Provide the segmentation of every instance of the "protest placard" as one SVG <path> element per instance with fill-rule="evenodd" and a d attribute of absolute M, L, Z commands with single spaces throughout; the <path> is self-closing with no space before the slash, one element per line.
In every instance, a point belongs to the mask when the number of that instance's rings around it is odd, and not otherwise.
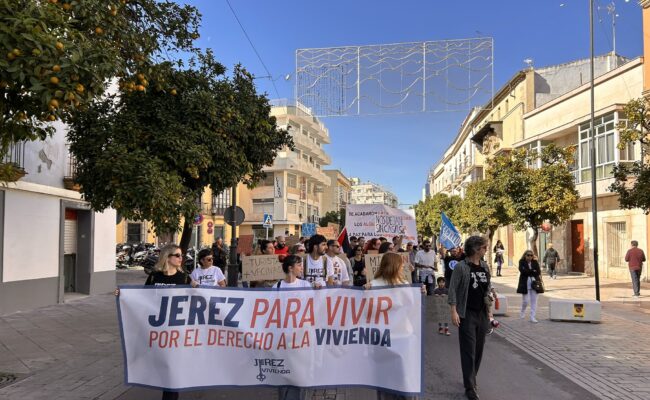
<path fill-rule="evenodd" d="M 253 252 L 253 244 L 254 236 L 252 235 L 239 235 L 238 241 L 237 252 L 238 254 L 247 255 L 251 255 Z"/>
<path fill-rule="evenodd" d="M 431 301 L 432 305 L 432 311 L 433 315 L 431 320 L 435 322 L 450 323 L 451 321 L 450 307 L 448 303 L 448 295 L 435 295 L 427 297 L 427 301 Z"/>
<path fill-rule="evenodd" d="M 413 210 L 402 210 L 393 208 L 379 204 L 350 204 L 346 206 L 346 221 L 345 226 L 349 236 L 363 237 L 367 240 L 372 238 L 383 237 L 390 239 L 396 236 L 404 236 L 403 242 L 406 243 L 410 241 L 417 243 L 417 232 L 415 216 Z"/>
<path fill-rule="evenodd" d="M 242 257 L 242 281 L 247 281 L 278 280 L 284 278 L 285 275 L 283 271 L 277 255 L 259 255 L 255 256 L 246 256 Z"/>
<path fill-rule="evenodd" d="M 366 276 L 368 277 L 368 281 L 372 280 L 372 279 L 379 268 L 382 258 L 384 254 L 366 254 L 365 256 Z M 403 277 L 407 282 L 412 283 L 412 279 L 410 267 L 410 263 L 408 253 L 405 252 L 401 253 L 394 253 L 401 256 L 404 264 L 403 271 Z"/>
<path fill-rule="evenodd" d="M 120 295 L 116 297 L 124 357 L 126 384 L 174 391 L 223 386 L 286 386 L 308 387 L 359 386 L 383 388 L 406 396 L 421 393 L 422 349 L 421 293 L 419 288 L 409 286 L 363 290 L 348 288 L 269 290 L 212 288 L 120 286 Z M 218 373 L 179 373 L 179 371 L 214 371 L 215 360 L 228 368 L 220 368 Z"/>

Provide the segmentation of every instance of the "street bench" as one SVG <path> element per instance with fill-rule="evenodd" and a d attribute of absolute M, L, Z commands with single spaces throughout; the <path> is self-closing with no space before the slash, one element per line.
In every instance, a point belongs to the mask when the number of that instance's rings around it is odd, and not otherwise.
<path fill-rule="evenodd" d="M 549 319 L 553 321 L 568 321 L 591 322 L 601 322 L 601 303 L 595 300 L 573 299 L 549 299 Z"/>

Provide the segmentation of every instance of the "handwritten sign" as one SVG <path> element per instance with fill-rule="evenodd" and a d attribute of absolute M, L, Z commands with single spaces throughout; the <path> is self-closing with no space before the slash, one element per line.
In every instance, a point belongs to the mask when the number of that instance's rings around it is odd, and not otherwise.
<path fill-rule="evenodd" d="M 338 236 L 338 230 L 336 226 L 329 226 L 325 227 L 317 227 L 316 229 L 316 233 L 325 236 L 328 240 L 333 239 L 331 240 L 336 240 Z"/>
<path fill-rule="evenodd" d="M 253 252 L 253 244 L 254 236 L 252 235 L 240 235 L 238 239 L 237 253 L 239 254 L 246 255 L 251 255 Z"/>
<path fill-rule="evenodd" d="M 242 281 L 248 281 L 277 280 L 281 279 L 285 276 L 277 255 L 260 255 L 258 256 L 248 256 L 242 257 Z"/>
<path fill-rule="evenodd" d="M 370 280 L 374 277 L 376 272 L 378 271 L 384 254 L 366 254 L 365 257 L 366 275 Z M 404 252 L 405 253 L 394 253 L 401 256 L 404 264 L 403 270 L 403 277 L 407 282 L 412 283 L 411 275 L 410 264 L 408 253 Z"/>

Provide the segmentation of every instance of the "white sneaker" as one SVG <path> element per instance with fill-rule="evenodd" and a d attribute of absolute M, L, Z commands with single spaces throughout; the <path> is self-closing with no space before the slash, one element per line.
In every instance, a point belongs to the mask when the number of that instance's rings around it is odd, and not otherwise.
<path fill-rule="evenodd" d="M 538 323 L 539 321 L 534 318 L 531 318 L 530 321 L 532 323 Z"/>
<path fill-rule="evenodd" d="M 641 296 L 639 295 L 633 295 L 634 298 L 638 298 Z"/>
<path fill-rule="evenodd" d="M 524 319 L 525 318 L 525 314 L 524 313 L 520 313 L 520 314 L 519 318 L 522 319 Z"/>

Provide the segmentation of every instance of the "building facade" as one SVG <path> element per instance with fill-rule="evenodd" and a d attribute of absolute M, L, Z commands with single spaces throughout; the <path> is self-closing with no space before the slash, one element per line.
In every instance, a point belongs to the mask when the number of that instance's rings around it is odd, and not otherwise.
<path fill-rule="evenodd" d="M 333 211 L 338 211 L 345 208 L 351 201 L 351 193 L 352 189 L 351 182 L 340 170 L 324 170 L 325 173 L 330 179 L 331 184 L 325 187 L 322 198 L 323 204 L 322 214 L 324 215 L 328 212 Z"/>
<path fill-rule="evenodd" d="M 268 236 L 272 237 L 287 233 L 299 236 L 302 223 L 318 223 L 324 209 L 323 194 L 325 188 L 331 185 L 331 180 L 322 169 L 331 163 L 331 158 L 322 147 L 330 142 L 329 131 L 321 121 L 312 115 L 311 111 L 300 103 L 283 100 L 272 101 L 271 115 L 276 117 L 279 128 L 288 129 L 294 140 L 295 149 L 283 148 L 278 154 L 272 166 L 264 168 L 267 178 L 251 190 L 240 190 L 239 202 L 247 217 L 239 229 L 242 235 L 253 235 L 257 239 L 266 237 L 268 231 L 263 226 L 264 213 L 273 216 L 273 228 L 269 230 Z"/>
<path fill-rule="evenodd" d="M 387 189 L 378 184 L 369 181 L 363 182 L 358 178 L 349 178 L 352 184 L 351 193 L 351 204 L 383 204 L 397 209 L 399 203 L 396 195 Z"/>
<path fill-rule="evenodd" d="M 2 158 L 2 163 L 13 163 L 24 169 L 24 175 L 0 188 L 0 314 L 64 302 L 68 293 L 92 294 L 109 292 L 115 288 L 115 228 L 116 216 L 113 209 L 95 213 L 84 200 L 73 183 L 74 161 L 70 156 L 66 144 L 66 127 L 57 122 L 55 134 L 42 141 L 15 143 Z"/>

